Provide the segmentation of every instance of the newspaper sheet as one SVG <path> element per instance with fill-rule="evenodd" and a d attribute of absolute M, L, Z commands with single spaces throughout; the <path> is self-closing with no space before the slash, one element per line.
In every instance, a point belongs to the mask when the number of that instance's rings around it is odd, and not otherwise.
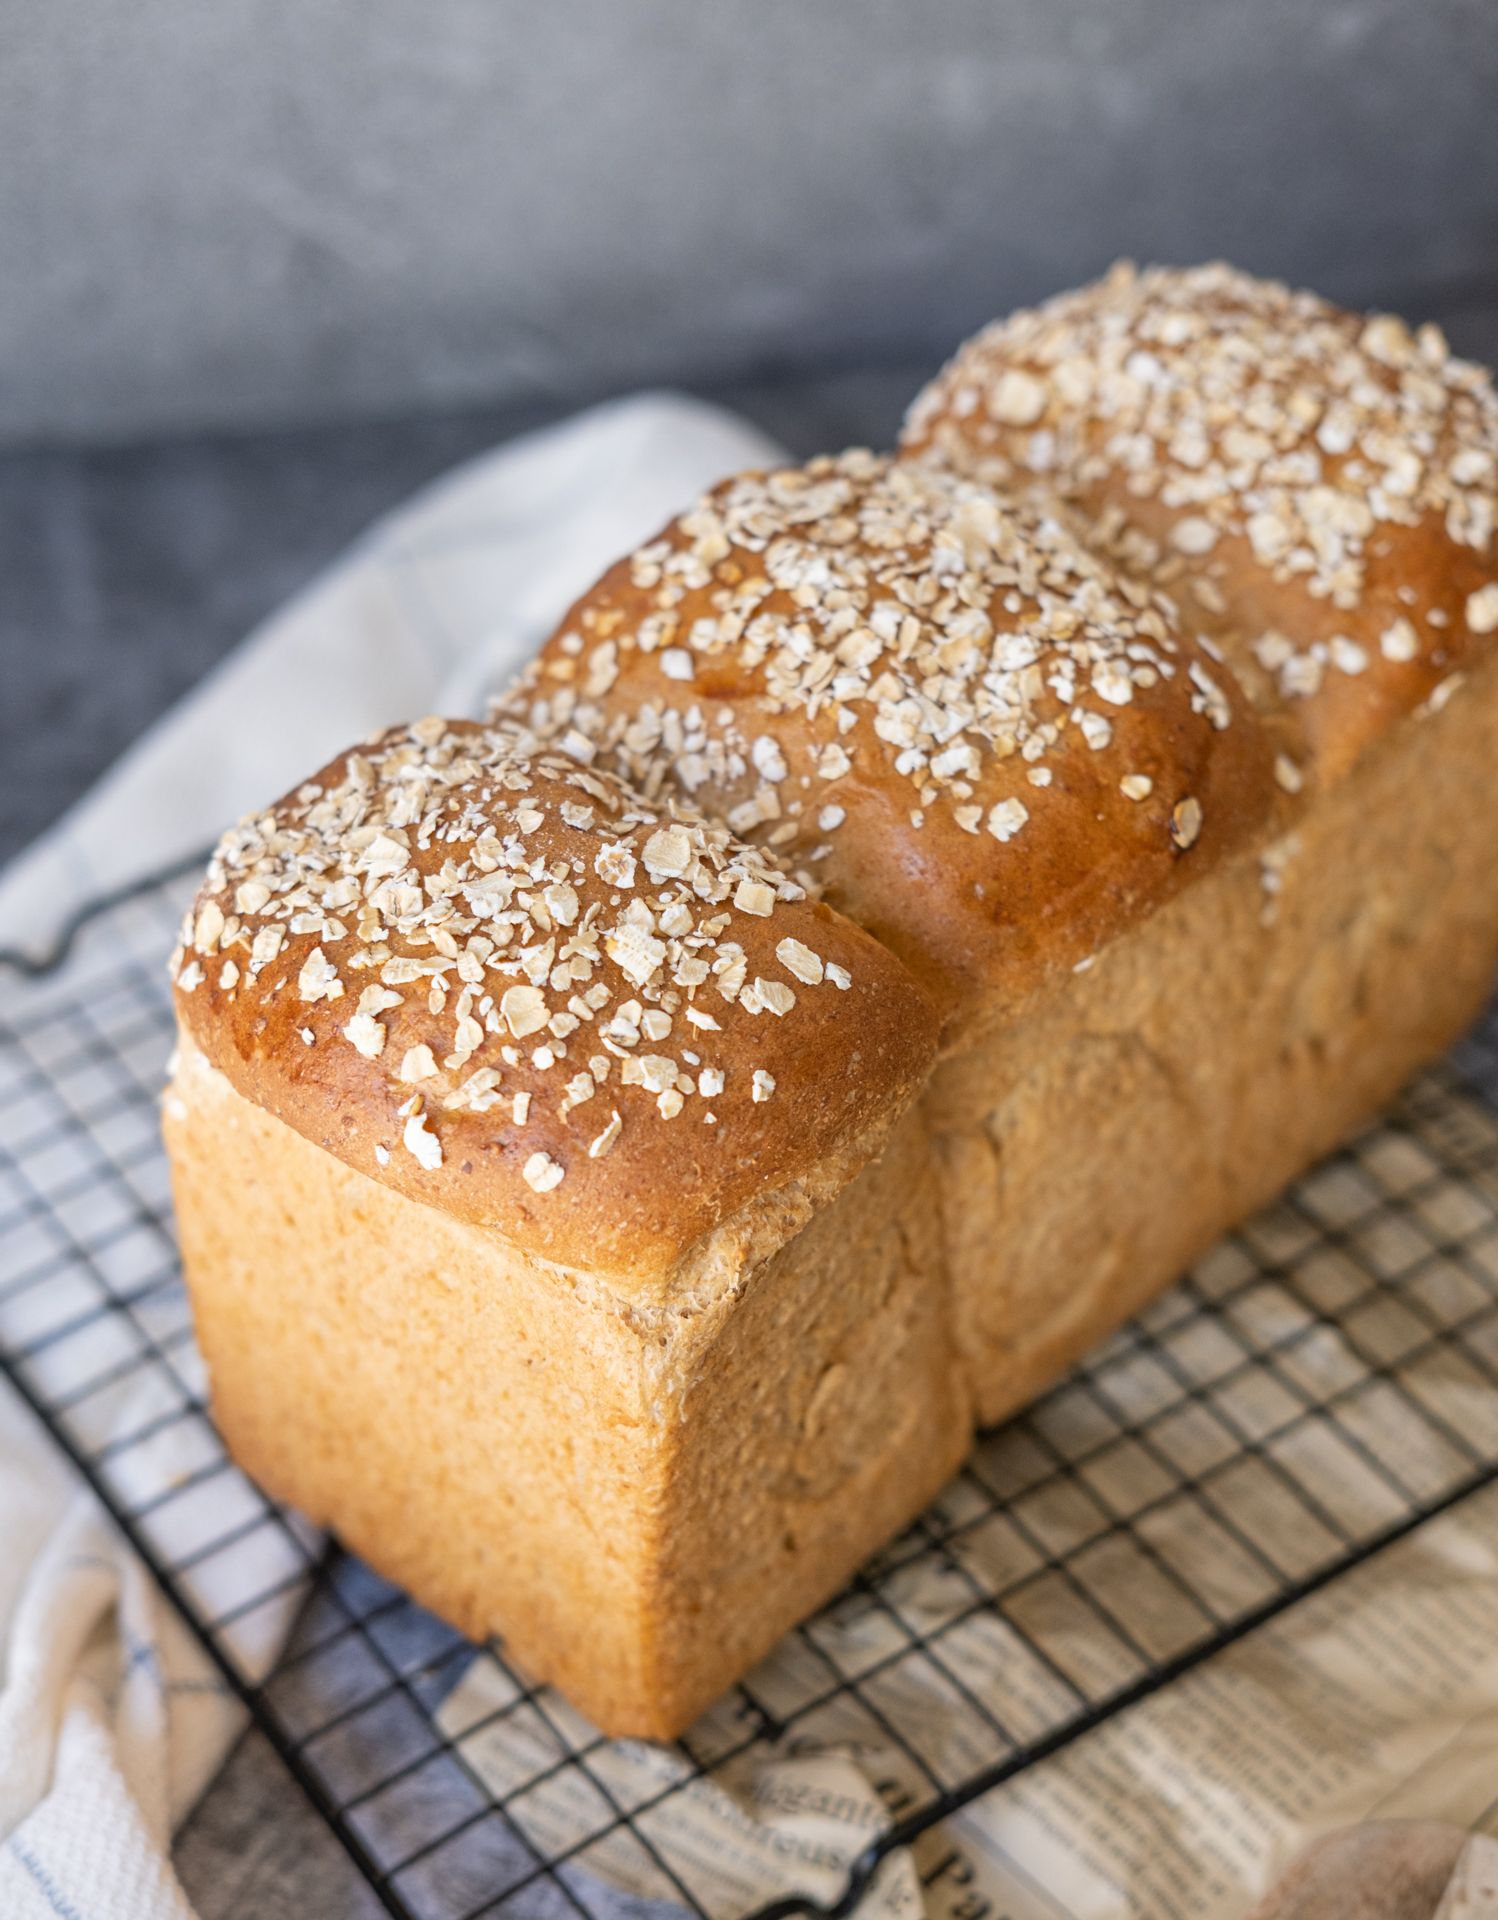
<path fill-rule="evenodd" d="M 1243 1920 L 1308 1846 L 1357 1822 L 1438 1821 L 1467 1832 L 1492 1821 L 1498 1801 L 1498 1488 L 1474 1497 L 1176 1683 L 965 1809 L 888 1863 L 859 1912 L 870 1920 L 1059 1920 Z M 596 1747 L 587 1769 L 559 1772 L 541 1838 L 554 1853 L 575 1847 L 586 1871 L 623 1892 L 670 1901 L 687 1889 L 716 1920 L 732 1920 L 795 1888 L 824 1901 L 839 1890 L 847 1865 L 923 1787 L 897 1747 L 823 1728 L 815 1751 L 796 1740 L 697 1780 L 674 1753 L 630 1742 Z M 446 1700 L 438 1717 L 475 1770 L 499 1796 L 520 1765 L 514 1725 L 500 1714 L 515 1685 L 492 1658 L 480 1656 Z M 1497 1848 L 1450 1846 L 1442 1863 L 1443 1918 L 1498 1916 Z M 944 1690 L 906 1695 L 904 1713 L 928 1716 L 926 1747 L 959 1741 Z M 633 1819 L 649 1850 L 620 1826 L 589 1844 L 601 1821 L 592 1774 L 618 1808 L 656 1807 Z M 1353 1916 L 1348 1859 L 1338 1856 L 1338 1881 L 1348 1904 L 1303 1911 Z M 1382 1870 L 1388 1830 L 1370 1826 L 1367 1859 Z M 949 1751 L 954 1769 L 980 1756 Z"/>

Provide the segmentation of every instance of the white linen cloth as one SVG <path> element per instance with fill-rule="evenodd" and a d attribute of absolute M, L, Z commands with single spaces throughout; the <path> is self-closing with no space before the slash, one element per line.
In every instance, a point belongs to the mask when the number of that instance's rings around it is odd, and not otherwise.
<path fill-rule="evenodd" d="M 44 954 L 77 905 L 183 860 L 240 813 L 285 789 L 353 739 L 405 717 L 479 710 L 602 568 L 727 472 L 784 457 L 770 441 L 724 412 L 675 395 L 653 395 L 612 403 L 467 464 L 376 525 L 347 555 L 251 637 L 114 767 L 62 821 L 0 879 L 0 946 Z M 169 1858 L 170 1833 L 211 1777 L 239 1726 L 239 1707 L 143 1568 L 12 1390 L 0 1386 L 0 1915 L 6 1920 L 192 1920 Z M 261 1645 L 240 1650 L 252 1672 L 267 1666 L 290 1617 L 261 1628 Z"/>

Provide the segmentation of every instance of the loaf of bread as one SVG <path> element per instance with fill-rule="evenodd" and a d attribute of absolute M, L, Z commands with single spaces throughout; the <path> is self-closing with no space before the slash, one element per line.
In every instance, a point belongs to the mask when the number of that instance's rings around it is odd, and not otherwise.
<path fill-rule="evenodd" d="M 1111 277 L 978 336 L 915 403 L 897 456 L 854 453 L 727 481 L 597 583 L 486 724 L 424 721 L 352 751 L 222 843 L 174 960 L 182 1046 L 165 1110 L 186 1267 L 220 1425 L 245 1466 L 469 1633 L 493 1632 L 611 1733 L 676 1733 L 934 1494 L 981 1424 L 1018 1407 L 1453 1040 L 1480 1007 L 1498 961 L 1498 665 L 1498 408 L 1490 383 L 1436 337 L 1216 268 Z"/>

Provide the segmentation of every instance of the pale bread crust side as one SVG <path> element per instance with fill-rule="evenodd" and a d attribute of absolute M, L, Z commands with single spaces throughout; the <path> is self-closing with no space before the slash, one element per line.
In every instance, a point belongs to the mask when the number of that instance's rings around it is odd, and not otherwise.
<path fill-rule="evenodd" d="M 1312 1163 L 1377 1115 L 1414 1072 L 1446 1050 L 1482 1012 L 1498 966 L 1498 859 L 1489 816 L 1470 797 L 1490 788 L 1498 754 L 1498 660 L 1490 659 L 1440 712 L 1402 724 L 1264 856 L 1232 860 L 1127 935 L 1048 1001 L 939 1065 L 925 1099 L 941 1181 L 959 1337 L 983 1425 L 1021 1407 Z"/>
<path fill-rule="evenodd" d="M 725 1283 L 706 1305 L 651 1311 L 623 1301 L 590 1273 L 550 1266 L 499 1236 L 355 1171 L 237 1091 L 187 1039 L 164 1105 L 179 1228 L 216 1417 L 236 1458 L 268 1489 L 337 1531 L 348 1545 L 473 1638 L 498 1633 L 531 1676 L 557 1684 L 601 1727 L 616 1735 L 671 1738 L 935 1495 L 970 1444 L 971 1407 L 955 1357 L 924 1130 L 908 1117 L 871 1164 L 865 1148 L 807 1173 L 806 1191 L 763 1192 L 711 1238 L 709 1257 Z"/>

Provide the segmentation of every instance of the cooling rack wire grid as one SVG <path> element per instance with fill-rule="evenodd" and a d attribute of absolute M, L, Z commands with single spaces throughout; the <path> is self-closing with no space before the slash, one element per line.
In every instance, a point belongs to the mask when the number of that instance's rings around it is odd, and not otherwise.
<path fill-rule="evenodd" d="M 743 1796 L 769 1757 L 825 1747 L 876 1757 L 892 1818 L 851 1872 L 778 1906 L 849 1909 L 890 1850 L 908 1844 L 925 1879 L 943 1871 L 942 1817 L 1091 1731 L 1498 1477 L 1498 1016 L 1412 1087 L 1383 1122 L 1311 1174 L 1018 1420 L 987 1436 L 936 1505 L 670 1750 L 603 1741 L 559 1697 L 508 1667 L 501 1647 L 475 1648 L 256 1490 L 229 1462 L 209 1420 L 175 1252 L 156 1108 L 172 1027 L 163 961 L 192 881 L 180 872 L 93 906 L 44 967 L 0 959 L 0 1364 L 103 1498 L 390 1912 L 414 1920 L 612 1920 L 648 1910 L 741 1920 L 688 1809 Z M 296 1627 L 267 1678 L 255 1679 L 245 1649 L 295 1601 Z"/>

